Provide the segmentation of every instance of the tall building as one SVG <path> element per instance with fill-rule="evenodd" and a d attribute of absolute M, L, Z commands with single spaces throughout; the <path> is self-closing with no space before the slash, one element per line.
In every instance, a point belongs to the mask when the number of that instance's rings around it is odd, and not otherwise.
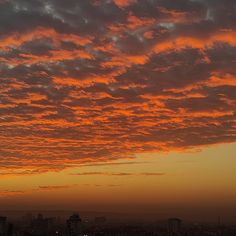
<path fill-rule="evenodd" d="M 79 214 L 76 213 L 69 217 L 69 219 L 67 221 L 67 227 L 69 236 L 78 236 L 82 235 L 82 221 L 79 215 Z"/>
<path fill-rule="evenodd" d="M 168 229 L 169 235 L 176 235 L 180 232 L 181 228 L 182 221 L 180 219 L 176 218 L 172 218 L 168 219 Z"/>
<path fill-rule="evenodd" d="M 34 219 L 31 222 L 31 224 L 32 234 L 36 236 L 45 236 L 50 234 L 52 229 L 53 223 L 53 219 L 49 218 L 44 218 L 42 214 L 38 214 L 38 216 Z"/>
<path fill-rule="evenodd" d="M 9 225 L 8 223 L 7 236 L 13 236 L 14 232 L 14 227 L 12 223 L 10 223 Z"/>
<path fill-rule="evenodd" d="M 7 232 L 7 217 L 4 217 L 0 216 L 0 236 L 6 236 Z"/>

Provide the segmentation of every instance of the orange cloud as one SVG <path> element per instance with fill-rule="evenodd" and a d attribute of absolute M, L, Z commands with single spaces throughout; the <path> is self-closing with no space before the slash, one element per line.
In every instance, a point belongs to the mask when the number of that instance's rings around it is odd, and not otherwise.
<path fill-rule="evenodd" d="M 204 4 L 199 1 L 182 1 L 177 4 L 170 4 L 166 1 L 117 1 L 77 1 L 74 10 L 66 1 L 63 7 L 57 1 L 51 2 L 52 10 L 45 8 L 43 1 L 38 3 L 41 7 L 36 7 L 33 2 L 28 3 L 30 12 L 34 9 L 34 18 L 26 24 L 25 14 L 20 7 L 17 15 L 14 7 L 16 3 L 6 2 L 10 14 L 2 14 L 0 25 L 0 124 L 0 170 L 2 176 L 39 174 L 51 171 L 59 171 L 76 166 L 108 163 L 114 160 L 134 158 L 137 153 L 178 151 L 218 143 L 235 142 L 236 138 L 232 131 L 235 127 L 235 75 L 236 35 L 231 2 L 224 3 L 225 7 L 219 8 L 207 0 Z M 80 14 L 72 14 L 80 8 Z"/>
<path fill-rule="evenodd" d="M 212 47 L 215 43 L 224 42 L 222 43 L 227 43 L 235 47 L 236 43 L 236 39 L 235 41 L 236 36 L 236 32 L 232 31 L 233 32 L 224 32 L 224 31 L 209 36 L 208 38 L 203 39 L 195 37 L 179 37 L 172 39 L 159 43 L 154 47 L 154 51 L 158 53 L 163 52 L 169 50 L 185 48 L 189 47 L 192 48 L 196 48 L 203 49 L 208 47 Z"/>
<path fill-rule="evenodd" d="M 130 5 L 131 4 L 136 3 L 136 0 L 114 0 L 115 4 L 116 4 L 120 7 L 126 7 Z"/>

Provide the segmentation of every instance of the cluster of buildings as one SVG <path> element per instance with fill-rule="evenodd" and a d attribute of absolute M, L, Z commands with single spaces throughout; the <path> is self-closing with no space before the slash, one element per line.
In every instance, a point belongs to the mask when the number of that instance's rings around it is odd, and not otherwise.
<path fill-rule="evenodd" d="M 74 214 L 66 221 L 66 225 L 59 222 L 57 218 L 49 218 L 45 217 L 41 214 L 38 214 L 37 217 L 33 217 L 30 215 L 25 216 L 22 221 L 17 222 L 14 224 L 8 222 L 6 217 L 0 217 L 0 236 L 83 236 L 82 232 L 83 228 L 82 225 L 82 221 L 79 214 Z"/>
<path fill-rule="evenodd" d="M 20 221 L 12 223 L 9 223 L 7 217 L 0 217 L 0 236 L 236 236 L 236 227 L 210 226 L 194 225 L 196 226 L 191 225 L 187 226 L 183 224 L 181 220 L 177 218 L 170 218 L 168 221 L 161 225 L 149 224 L 113 224 L 107 223 L 106 217 L 96 217 L 91 224 L 88 220 L 82 221 L 82 220 L 79 214 L 75 213 L 65 220 L 62 220 L 58 218 L 51 218 L 45 217 L 41 214 L 39 214 L 35 217 L 28 215 Z"/>

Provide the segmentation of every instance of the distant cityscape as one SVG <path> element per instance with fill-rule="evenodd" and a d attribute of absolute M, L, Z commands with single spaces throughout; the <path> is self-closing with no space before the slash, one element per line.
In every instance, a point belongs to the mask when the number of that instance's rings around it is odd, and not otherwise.
<path fill-rule="evenodd" d="M 171 218 L 167 219 L 161 223 L 121 223 L 109 221 L 108 217 L 102 216 L 98 216 L 91 219 L 82 219 L 79 213 L 73 213 L 66 219 L 61 218 L 60 216 L 52 217 L 47 217 L 40 213 L 36 214 L 28 213 L 23 216 L 15 220 L 11 220 L 6 216 L 0 216 L 0 236 L 143 236 L 217 236 L 236 236 L 236 225 L 223 225 L 220 221 L 214 224 L 187 223 L 181 219 L 177 218 Z"/>

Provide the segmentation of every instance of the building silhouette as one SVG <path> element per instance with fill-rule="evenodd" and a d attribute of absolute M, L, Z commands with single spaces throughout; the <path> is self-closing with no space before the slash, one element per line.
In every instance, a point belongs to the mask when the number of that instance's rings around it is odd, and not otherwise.
<path fill-rule="evenodd" d="M 50 234 L 53 226 L 53 219 L 49 218 L 44 218 L 42 214 L 38 214 L 38 216 L 34 219 L 31 222 L 31 233 L 36 236 L 45 236 Z"/>
<path fill-rule="evenodd" d="M 71 236 L 78 236 L 82 235 L 82 221 L 79 214 L 75 213 L 76 214 L 71 215 L 67 221 L 67 227 L 68 235 Z"/>
<path fill-rule="evenodd" d="M 169 235 L 176 235 L 180 232 L 181 228 L 182 220 L 181 220 L 177 218 L 172 218 L 168 219 L 168 229 Z"/>
<path fill-rule="evenodd" d="M 0 216 L 0 236 L 6 236 L 7 234 L 7 217 L 4 217 Z"/>
<path fill-rule="evenodd" d="M 9 223 L 8 226 L 7 232 L 7 236 L 13 236 L 14 234 L 14 227 L 12 223 Z"/>

